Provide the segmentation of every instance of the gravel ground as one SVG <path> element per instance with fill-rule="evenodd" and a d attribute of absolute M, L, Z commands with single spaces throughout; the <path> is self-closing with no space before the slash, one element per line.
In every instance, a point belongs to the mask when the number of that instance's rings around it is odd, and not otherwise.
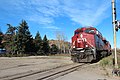
<path fill-rule="evenodd" d="M 93 63 L 95 64 L 92 64 L 88 66 L 80 68 L 77 70 L 71 73 L 60 77 L 54 80 L 120 80 L 120 78 L 112 75 L 112 73 L 111 75 L 112 69 L 104 69 L 104 68 L 99 66 L 98 63 Z"/>
<path fill-rule="evenodd" d="M 49 57 L 39 56 L 35 57 L 31 56 L 32 57 L 15 57 L 11 58 L 1 57 L 0 60 L 0 77 L 12 75 L 16 74 L 29 72 L 32 71 L 42 71 L 48 69 L 50 69 L 61 66 L 73 63 L 70 59 L 70 57 L 54 57 L 50 56 L 52 57 L 47 56 Z"/>
<path fill-rule="evenodd" d="M 42 71 L 47 69 L 51 69 L 57 67 L 69 64 L 70 64 L 74 63 L 69 59 L 71 59 L 70 57 L 56 56 L 40 56 L 34 57 L 36 56 L 33 56 L 29 57 L 14 57 L 10 58 L 4 57 L 0 57 L 0 77 L 2 77 L 16 74 L 29 72 L 32 71 Z M 73 72 L 66 75 L 60 77 L 55 80 L 120 80 L 120 78 L 114 76 L 113 77 L 111 73 L 112 69 L 105 69 L 99 66 L 98 67 L 98 63 L 95 63 L 88 66 L 84 67 L 83 67 Z"/>

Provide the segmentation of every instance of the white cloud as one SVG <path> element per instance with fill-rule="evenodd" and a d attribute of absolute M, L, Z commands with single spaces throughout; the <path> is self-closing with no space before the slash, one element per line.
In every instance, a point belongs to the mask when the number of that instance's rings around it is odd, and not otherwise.
<path fill-rule="evenodd" d="M 44 28 L 53 29 L 61 29 L 57 27 L 56 27 L 53 25 L 52 25 L 54 22 L 54 17 L 59 17 L 57 16 L 62 15 L 60 11 L 59 2 L 56 0 L 51 0 L 53 1 L 49 0 L 28 0 L 30 1 L 24 0 L 5 0 L 0 2 L 1 6 L 0 7 L 7 12 L 9 11 L 9 15 L 13 16 L 18 15 L 15 17 L 20 17 L 28 21 L 32 21 L 41 25 L 44 25 Z M 4 5 L 1 4 L 6 4 Z"/>
<path fill-rule="evenodd" d="M 99 0 L 101 1 L 93 0 L 89 0 L 91 1 L 85 0 L 73 0 L 75 1 L 71 0 L 64 0 L 64 4 L 63 9 L 64 9 L 66 14 L 70 16 L 71 20 L 75 21 L 75 22 L 79 23 L 84 26 L 89 25 L 94 25 L 94 26 L 99 24 L 100 22 L 106 18 L 111 15 L 110 13 L 110 15 L 106 14 L 107 9 L 109 8 L 111 3 L 110 0 L 109 1 L 107 0 Z"/>
<path fill-rule="evenodd" d="M 17 14 L 18 16 L 22 16 L 26 19 L 30 21 L 33 21 L 39 24 L 48 25 L 52 24 L 51 25 L 54 26 L 53 24 L 55 22 L 54 18 L 64 16 L 68 16 L 72 21 L 80 24 L 84 26 L 87 25 L 92 25 L 96 26 L 97 25 L 103 20 L 110 16 L 112 14 L 108 14 L 106 13 L 108 9 L 111 5 L 111 1 L 109 0 L 77 0 L 28 0 L 3 0 L 5 1 L 1 1 L 0 5 L 1 5 L 0 7 L 7 11 L 9 11 L 10 9 L 11 13 L 10 14 L 12 15 Z M 47 26 L 46 28 L 48 28 Z M 50 28 L 52 29 L 52 27 Z M 56 28 L 57 30 L 57 27 Z"/>
<path fill-rule="evenodd" d="M 26 18 L 30 21 L 31 21 L 35 22 L 39 24 L 44 25 L 40 28 L 45 28 L 55 30 L 60 30 L 60 28 L 56 26 L 54 26 L 50 23 L 54 23 L 54 22 L 53 18 L 41 16 L 36 15 L 32 15 L 34 16 L 30 16 Z"/>
<path fill-rule="evenodd" d="M 58 30 L 61 29 L 55 26 L 49 26 L 51 25 L 44 27 L 50 29 L 54 30 Z"/>
<path fill-rule="evenodd" d="M 25 17 L 30 21 L 31 21 L 41 24 L 45 25 L 48 24 L 53 23 L 55 21 L 51 18 L 50 17 L 46 17 L 38 15 L 32 15 Z"/>

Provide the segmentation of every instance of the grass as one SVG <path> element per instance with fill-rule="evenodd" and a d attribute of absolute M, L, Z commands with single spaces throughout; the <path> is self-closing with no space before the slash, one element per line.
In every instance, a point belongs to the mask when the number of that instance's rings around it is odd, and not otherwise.
<path fill-rule="evenodd" d="M 106 77 L 107 76 L 110 76 L 111 72 L 107 70 L 114 68 L 113 67 L 113 59 L 112 55 L 107 57 L 106 57 L 101 60 L 100 60 L 99 64 L 105 72 Z"/>
<path fill-rule="evenodd" d="M 100 59 L 99 65 L 102 66 L 103 70 L 107 73 L 104 73 L 108 76 L 110 76 L 108 75 L 112 73 L 109 72 L 109 69 L 113 70 L 115 67 L 113 64 L 114 60 L 113 62 L 113 55 L 112 55 L 110 56 L 109 56 L 105 58 L 104 57 L 101 61 Z M 120 53 L 117 52 L 118 62 L 118 68 L 120 71 Z"/>
<path fill-rule="evenodd" d="M 105 58 L 104 57 L 101 61 L 100 59 L 100 64 L 99 62 L 100 66 L 105 67 L 113 67 L 113 60 L 112 56 L 113 55 L 109 56 Z"/>
<path fill-rule="evenodd" d="M 118 47 L 117 49 L 117 55 L 118 67 L 120 70 L 120 49 Z M 114 49 L 112 49 L 112 53 L 114 53 Z"/>

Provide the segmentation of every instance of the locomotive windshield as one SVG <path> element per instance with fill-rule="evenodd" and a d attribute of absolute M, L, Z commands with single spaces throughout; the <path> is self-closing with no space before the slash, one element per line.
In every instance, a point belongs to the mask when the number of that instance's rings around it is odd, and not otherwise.
<path fill-rule="evenodd" d="M 87 29 L 83 32 L 90 33 L 95 33 L 95 30 L 91 29 Z"/>
<path fill-rule="evenodd" d="M 75 34 L 79 34 L 79 32 L 75 32 Z"/>
<path fill-rule="evenodd" d="M 76 34 L 74 35 L 81 33 L 79 32 L 83 32 L 83 30 L 82 29 L 77 29 L 74 34 Z"/>

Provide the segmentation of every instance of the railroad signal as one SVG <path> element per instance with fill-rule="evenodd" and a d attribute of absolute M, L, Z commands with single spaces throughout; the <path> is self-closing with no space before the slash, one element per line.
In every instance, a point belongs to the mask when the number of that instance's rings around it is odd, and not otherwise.
<path fill-rule="evenodd" d="M 116 27 L 115 25 L 115 29 L 117 32 L 120 28 L 120 21 L 116 20 L 118 21 L 115 21 Z"/>
<path fill-rule="evenodd" d="M 113 29 L 114 43 L 114 51 L 115 49 L 113 56 L 114 54 L 114 62 L 112 62 L 116 64 L 114 64 L 115 68 L 118 68 L 118 63 L 117 56 L 116 43 L 116 30 L 117 32 L 119 28 L 115 25 L 119 22 L 116 20 L 116 0 L 112 0 L 112 19 Z"/>

